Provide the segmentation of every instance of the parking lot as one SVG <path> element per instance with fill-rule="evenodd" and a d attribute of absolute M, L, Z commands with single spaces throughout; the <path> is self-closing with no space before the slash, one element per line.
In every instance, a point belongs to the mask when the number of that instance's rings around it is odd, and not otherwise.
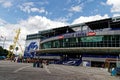
<path fill-rule="evenodd" d="M 47 66 L 42 67 L 44 68 L 40 68 L 36 67 L 38 68 L 33 67 L 33 64 L 31 63 L 19 63 L 8 61 L 0 61 L 0 80 L 120 80 L 120 78 L 119 77 L 111 76 L 112 75 L 105 70 L 106 69 L 96 68 L 85 67 L 75 66 L 71 66 L 59 65 L 51 64 Z"/>

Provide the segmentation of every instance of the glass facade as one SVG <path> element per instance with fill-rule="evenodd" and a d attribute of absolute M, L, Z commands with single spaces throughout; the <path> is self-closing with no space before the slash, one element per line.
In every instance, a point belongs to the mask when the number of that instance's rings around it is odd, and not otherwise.
<path fill-rule="evenodd" d="M 77 47 L 120 47 L 120 35 L 106 35 L 102 36 L 90 36 L 80 37 L 66 38 L 61 39 L 47 42 L 41 44 L 41 48 L 43 49 L 50 48 L 62 48 Z"/>

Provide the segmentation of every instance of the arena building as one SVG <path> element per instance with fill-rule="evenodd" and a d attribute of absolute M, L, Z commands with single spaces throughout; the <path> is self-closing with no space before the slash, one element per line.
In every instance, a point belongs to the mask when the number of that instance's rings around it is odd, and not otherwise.
<path fill-rule="evenodd" d="M 108 63 L 115 66 L 116 65 L 116 61 L 118 61 L 120 53 L 120 17 L 116 17 L 112 18 L 109 18 L 95 21 L 83 23 L 61 27 L 48 30 L 40 31 L 38 33 L 34 34 L 27 35 L 26 42 L 26 46 L 25 55 L 30 54 L 34 52 L 34 54 L 30 55 L 33 57 L 37 55 L 39 58 L 44 59 L 54 59 L 56 63 L 72 65 L 76 65 L 91 66 L 102 67 L 106 65 L 108 65 Z"/>

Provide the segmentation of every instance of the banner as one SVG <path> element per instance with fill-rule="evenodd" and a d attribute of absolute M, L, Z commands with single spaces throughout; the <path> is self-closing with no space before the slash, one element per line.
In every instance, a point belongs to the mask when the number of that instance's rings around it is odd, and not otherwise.
<path fill-rule="evenodd" d="M 84 42 L 98 42 L 102 41 L 103 36 L 93 36 L 89 37 L 85 37 L 81 38 L 81 41 Z"/>

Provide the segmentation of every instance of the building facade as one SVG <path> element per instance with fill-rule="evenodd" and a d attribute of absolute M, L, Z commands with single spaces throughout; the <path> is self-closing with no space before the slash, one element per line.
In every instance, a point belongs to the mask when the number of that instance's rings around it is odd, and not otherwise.
<path fill-rule="evenodd" d="M 49 58 L 59 59 L 58 62 L 60 61 L 65 64 L 69 63 L 73 64 L 76 60 L 80 63 L 82 62 L 84 66 L 95 66 L 100 67 L 110 62 L 110 64 L 115 65 L 116 65 L 116 62 L 119 57 L 120 53 L 120 17 L 116 17 L 112 18 L 108 18 L 106 19 L 89 22 L 84 23 L 80 24 L 71 25 L 58 28 L 50 29 L 51 30 L 40 31 L 36 34 L 40 36 L 36 38 L 39 39 L 39 49 L 36 50 L 36 52 L 42 58 Z M 29 40 L 27 37 L 26 42 Z M 28 36 L 32 37 L 29 35 L 28 35 Z M 33 40 L 32 38 L 31 40 Z M 44 57 L 43 56 L 44 54 Z M 68 63 L 65 63 L 66 62 Z"/>
<path fill-rule="evenodd" d="M 38 34 L 30 34 L 32 35 L 27 35 L 26 40 L 25 46 L 24 57 L 27 58 L 33 58 L 36 54 L 36 50 L 39 50 L 40 45 L 39 47 L 40 39 L 40 38 Z"/>

